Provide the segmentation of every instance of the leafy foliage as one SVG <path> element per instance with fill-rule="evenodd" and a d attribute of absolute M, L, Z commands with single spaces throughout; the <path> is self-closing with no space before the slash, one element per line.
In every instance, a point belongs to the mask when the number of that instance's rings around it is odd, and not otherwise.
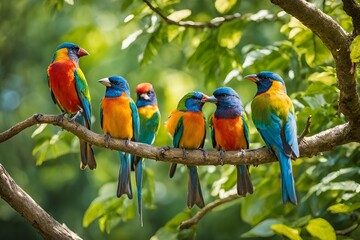
<path fill-rule="evenodd" d="M 81 59 L 80 64 L 88 80 L 93 101 L 93 130 L 99 133 L 98 106 L 104 90 L 96 84 L 96 79 L 115 74 L 123 75 L 128 79 L 132 90 L 138 82 L 151 81 L 156 90 L 161 112 L 165 119 L 184 93 L 196 89 L 210 95 L 215 88 L 224 85 L 233 87 L 241 96 L 250 119 L 251 113 L 248 106 L 255 92 L 254 86 L 242 80 L 242 76 L 264 70 L 271 70 L 283 76 L 296 110 L 299 134 L 304 127 L 307 117 L 312 116 L 311 135 L 346 122 L 338 110 L 339 90 L 337 86 L 334 65 L 330 52 L 314 34 L 296 19 L 285 14 L 267 1 L 253 1 L 219 0 L 209 2 L 165 0 L 151 2 L 163 15 L 174 21 L 208 22 L 228 14 L 242 13 L 239 17 L 215 27 L 195 28 L 169 24 L 142 1 L 83 2 L 79 1 L 47 0 L 45 9 L 40 3 L 22 1 L 0 4 L 0 10 L 8 20 L 0 22 L 0 29 L 8 35 L 0 40 L 0 77 L 9 81 L 0 82 L 1 96 L 0 122 L 1 130 L 35 112 L 59 112 L 52 104 L 46 81 L 46 67 L 50 61 L 54 49 L 61 41 L 75 41 L 90 52 L 91 56 Z M 115 196 L 119 160 L 114 152 L 104 149 L 94 149 L 99 165 L 97 171 L 74 172 L 79 163 L 78 142 L 71 134 L 42 125 L 25 136 L 29 141 L 17 141 L 8 149 L 2 144 L 0 149 L 9 168 L 22 185 L 35 195 L 56 216 L 89 239 L 149 238 L 154 239 L 208 239 L 216 237 L 210 230 L 217 229 L 216 234 L 232 239 L 240 237 L 245 238 L 334 239 L 339 231 L 359 225 L 360 159 L 359 143 L 336 147 L 333 151 L 309 158 L 302 158 L 292 162 L 299 206 L 282 205 L 281 201 L 279 164 L 269 164 L 251 168 L 251 178 L 256 189 L 253 194 L 211 211 L 199 224 L 182 231 L 178 226 L 183 221 L 192 217 L 198 209 L 184 210 L 186 199 L 186 167 L 181 167 L 173 180 L 167 177 L 168 165 L 145 160 L 143 191 L 145 228 L 139 228 L 136 201 Z M 206 203 L 233 193 L 236 182 L 235 166 L 212 167 L 199 167 L 200 178 Z M 350 18 L 342 11 L 342 1 L 323 1 L 323 11 L 336 20 L 348 31 L 352 29 Z M 1 223 L 8 232 L 4 232 L 4 238 L 19 234 L 9 220 L 17 218 L 6 207 L 0 206 Z M 265 145 L 249 120 L 251 149 Z M 359 36 L 352 41 L 351 56 L 353 62 L 359 62 Z M 165 131 L 161 127 L 155 145 L 172 145 Z M 355 227 L 346 236 L 353 239 L 360 234 L 360 229 Z M 208 117 L 215 109 L 205 105 L 204 112 Z M 31 236 L 27 228 L 23 235 L 16 235 L 18 239 Z M 209 135 L 204 148 L 212 149 Z M 227 226 L 217 228 L 223 222 Z"/>

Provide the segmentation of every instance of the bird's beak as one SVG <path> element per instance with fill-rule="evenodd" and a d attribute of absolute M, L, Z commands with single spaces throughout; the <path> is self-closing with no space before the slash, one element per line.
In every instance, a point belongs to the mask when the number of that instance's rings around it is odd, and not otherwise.
<path fill-rule="evenodd" d="M 216 98 L 213 96 L 209 97 L 208 97 L 204 99 L 203 97 L 202 102 L 203 102 L 217 103 L 217 98 Z"/>
<path fill-rule="evenodd" d="M 148 94 L 146 93 L 142 93 L 141 95 L 140 93 L 140 98 L 147 100 L 150 100 L 150 98 Z"/>
<path fill-rule="evenodd" d="M 104 78 L 97 81 L 99 82 L 105 86 L 107 87 L 111 87 L 111 83 L 109 79 L 108 78 Z"/>
<path fill-rule="evenodd" d="M 77 53 L 78 57 L 80 57 L 85 56 L 90 54 L 84 49 L 82 48 L 81 47 Z"/>
<path fill-rule="evenodd" d="M 253 74 L 245 76 L 245 78 L 255 83 L 256 83 L 260 80 L 259 79 L 256 74 Z"/>

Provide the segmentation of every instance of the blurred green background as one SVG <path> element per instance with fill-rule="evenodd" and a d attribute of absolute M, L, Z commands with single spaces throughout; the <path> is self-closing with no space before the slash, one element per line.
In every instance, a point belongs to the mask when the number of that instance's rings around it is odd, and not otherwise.
<path fill-rule="evenodd" d="M 329 52 L 315 36 L 298 22 L 267 1 L 158 1 L 157 5 L 168 15 L 176 10 L 191 9 L 190 20 L 207 21 L 217 16 L 239 12 L 248 17 L 213 29 L 188 29 L 167 25 L 141 1 L 75 1 L 45 0 L 0 1 L 0 132 L 36 113 L 55 114 L 61 113 L 51 100 L 47 82 L 46 70 L 56 47 L 64 41 L 75 42 L 91 54 L 81 59 L 80 65 L 88 81 L 93 105 L 93 132 L 101 132 L 99 121 L 99 105 L 105 90 L 96 80 L 113 75 L 121 75 L 129 81 L 133 98 L 136 84 L 147 81 L 154 85 L 162 117 L 161 127 L 154 144 L 158 146 L 171 145 L 171 139 L 165 131 L 163 124 L 182 96 L 189 91 L 196 90 L 211 95 L 216 88 L 224 85 L 232 87 L 239 93 L 249 117 L 251 132 L 251 149 L 264 146 L 251 121 L 250 103 L 255 93 L 255 84 L 242 80 L 241 76 L 263 70 L 271 70 L 284 76 L 298 115 L 298 133 L 302 130 L 308 115 L 313 115 L 311 135 L 345 122 L 336 105 L 339 92 L 337 88 L 333 61 Z M 186 231 L 179 231 L 176 225 L 199 209 L 186 210 L 187 172 L 183 166 L 173 180 L 167 177 L 169 164 L 148 160 L 146 164 L 144 191 L 144 227 L 139 226 L 135 201 L 114 197 L 119 164 L 117 152 L 94 147 L 98 168 L 94 171 L 79 169 L 78 139 L 57 127 L 48 126 L 35 134 L 35 126 L 0 144 L 0 161 L 19 185 L 52 216 L 85 239 L 151 239 L 174 239 L 178 238 L 215 239 L 258 238 L 281 239 L 287 226 L 295 230 L 304 238 L 315 237 L 307 227 L 315 217 L 326 219 L 331 225 L 326 231 L 343 229 L 359 223 L 359 144 L 350 144 L 310 159 L 300 159 L 293 163 L 295 181 L 300 202 L 297 207 L 281 205 L 279 170 L 278 164 L 268 164 L 251 168 L 252 180 L 256 189 L 253 195 L 226 204 L 205 216 L 198 226 Z M 234 166 L 201 167 L 199 171 L 206 204 L 229 193 L 235 184 Z M 0 201 L 0 239 L 41 239 L 37 232 L 5 202 Z M 341 1 L 313 1 L 325 12 L 332 15 L 346 30 L 351 30 L 351 21 L 341 9 Z M 207 118 L 214 110 L 214 106 L 205 105 L 204 114 Z M 347 211 L 336 210 L 338 203 L 350 207 Z M 283 224 L 279 230 L 270 230 L 270 225 Z M 351 239 L 360 232 L 356 230 L 347 234 Z M 209 136 L 204 148 L 212 149 Z M 220 3 L 232 3 L 225 11 Z M 332 206 L 336 206 L 334 211 L 328 210 Z"/>

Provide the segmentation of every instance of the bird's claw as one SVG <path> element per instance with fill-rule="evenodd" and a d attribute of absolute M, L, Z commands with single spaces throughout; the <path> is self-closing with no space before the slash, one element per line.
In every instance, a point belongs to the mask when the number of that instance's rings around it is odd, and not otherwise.
<path fill-rule="evenodd" d="M 39 113 L 37 114 L 36 114 L 33 116 L 35 120 L 35 121 L 39 123 L 40 121 L 40 117 L 41 117 L 44 115 Z"/>
<path fill-rule="evenodd" d="M 71 122 L 75 122 L 78 117 L 82 114 L 83 110 L 81 107 L 80 110 L 76 112 L 74 116 L 70 118 L 70 120 Z"/>
<path fill-rule="evenodd" d="M 170 147 L 168 146 L 163 146 L 165 147 L 161 147 L 159 151 L 159 154 L 160 158 L 163 158 L 165 154 L 166 151 L 170 150 Z"/>
<path fill-rule="evenodd" d="M 187 155 L 186 149 L 184 148 L 182 148 L 183 154 L 183 159 L 186 159 Z"/>
<path fill-rule="evenodd" d="M 126 147 L 128 147 L 130 143 L 131 140 L 130 139 L 126 139 L 125 144 Z"/>
<path fill-rule="evenodd" d="M 56 123 L 59 124 L 63 119 L 66 113 L 64 112 L 60 114 L 56 117 Z"/>
<path fill-rule="evenodd" d="M 200 152 L 201 150 L 203 154 L 203 158 L 206 162 L 207 158 L 207 151 L 201 148 L 199 148 Z"/>
<path fill-rule="evenodd" d="M 222 167 L 224 165 L 223 158 L 223 157 L 225 153 L 225 152 L 222 148 L 220 151 L 219 158 L 219 162 L 221 165 Z"/>
<path fill-rule="evenodd" d="M 105 138 L 105 147 L 108 148 L 110 143 L 111 137 L 107 132 L 104 136 Z"/>

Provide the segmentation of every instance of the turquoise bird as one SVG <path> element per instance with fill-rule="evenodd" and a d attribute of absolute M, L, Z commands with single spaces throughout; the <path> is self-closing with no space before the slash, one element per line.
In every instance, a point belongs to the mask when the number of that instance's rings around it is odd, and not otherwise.
<path fill-rule="evenodd" d="M 290 98 L 287 96 L 285 84 L 282 78 L 276 74 L 268 71 L 264 71 L 257 74 L 248 75 L 245 78 L 256 83 L 257 87 L 257 92 L 251 104 L 252 114 L 252 118 L 255 125 L 267 146 L 272 149 L 280 163 L 281 176 L 282 180 L 282 199 L 284 204 L 289 202 L 297 206 L 297 199 L 294 184 L 294 180 L 292 172 L 291 158 L 299 158 L 299 150 L 297 136 L 296 118 L 293 105 Z"/>
<path fill-rule="evenodd" d="M 84 49 L 73 43 L 68 42 L 64 42 L 57 47 L 53 56 L 52 61 L 47 70 L 49 88 L 50 86 L 51 96 L 55 104 L 57 104 L 63 114 L 68 114 L 73 117 L 76 121 L 90 130 L 91 126 L 91 100 L 88 85 L 84 75 L 79 66 L 79 58 L 88 55 L 88 52 Z M 87 166 L 92 170 L 96 168 L 96 163 L 93 151 L 91 146 L 92 145 L 79 138 L 80 144 L 80 149 L 81 161 L 80 168 L 83 169 Z"/>
<path fill-rule="evenodd" d="M 239 96 L 232 88 L 227 87 L 223 87 L 215 90 L 212 97 L 210 97 L 205 101 L 215 103 L 217 107 L 210 120 L 210 124 L 213 147 L 220 151 L 235 150 L 240 150 L 242 151 L 249 148 L 249 140 L 247 118 Z M 245 196 L 253 193 L 253 186 L 250 177 L 248 166 L 244 165 L 237 165 L 237 193 L 241 196 Z"/>
<path fill-rule="evenodd" d="M 101 102 L 100 117 L 101 126 L 105 134 L 109 139 L 110 137 L 129 140 L 138 141 L 140 125 L 138 111 L 136 106 L 130 95 L 130 89 L 127 81 L 123 78 L 119 76 L 110 76 L 112 77 L 100 79 L 99 82 L 106 86 L 105 96 L 103 98 Z M 120 168 L 118 180 L 117 196 L 119 197 L 125 193 L 130 200 L 133 197 L 130 177 L 131 154 L 119 151 L 120 160 Z"/>
<path fill-rule="evenodd" d="M 167 130 L 173 138 L 173 146 L 177 148 L 190 149 L 198 149 L 203 148 L 206 134 L 205 120 L 202 112 L 202 108 L 208 96 L 202 93 L 193 91 L 186 94 L 179 102 L 176 110 L 171 113 L 165 124 Z M 197 166 L 188 166 L 189 173 L 188 184 L 188 191 L 187 206 L 191 209 L 195 204 L 200 208 L 204 207 L 204 202 L 197 170 Z M 172 163 L 170 170 L 170 178 L 174 175 L 176 168 L 176 164 Z"/>
<path fill-rule="evenodd" d="M 140 121 L 140 133 L 138 141 L 144 143 L 149 144 L 153 144 L 160 125 L 160 112 L 157 105 L 157 101 L 155 92 L 152 85 L 149 83 L 142 83 L 137 85 L 136 89 L 137 97 L 136 105 L 138 110 Z M 135 157 L 132 164 L 132 168 L 135 169 L 136 181 L 138 196 L 138 209 L 141 226 L 143 225 L 142 214 L 142 157 Z"/>

